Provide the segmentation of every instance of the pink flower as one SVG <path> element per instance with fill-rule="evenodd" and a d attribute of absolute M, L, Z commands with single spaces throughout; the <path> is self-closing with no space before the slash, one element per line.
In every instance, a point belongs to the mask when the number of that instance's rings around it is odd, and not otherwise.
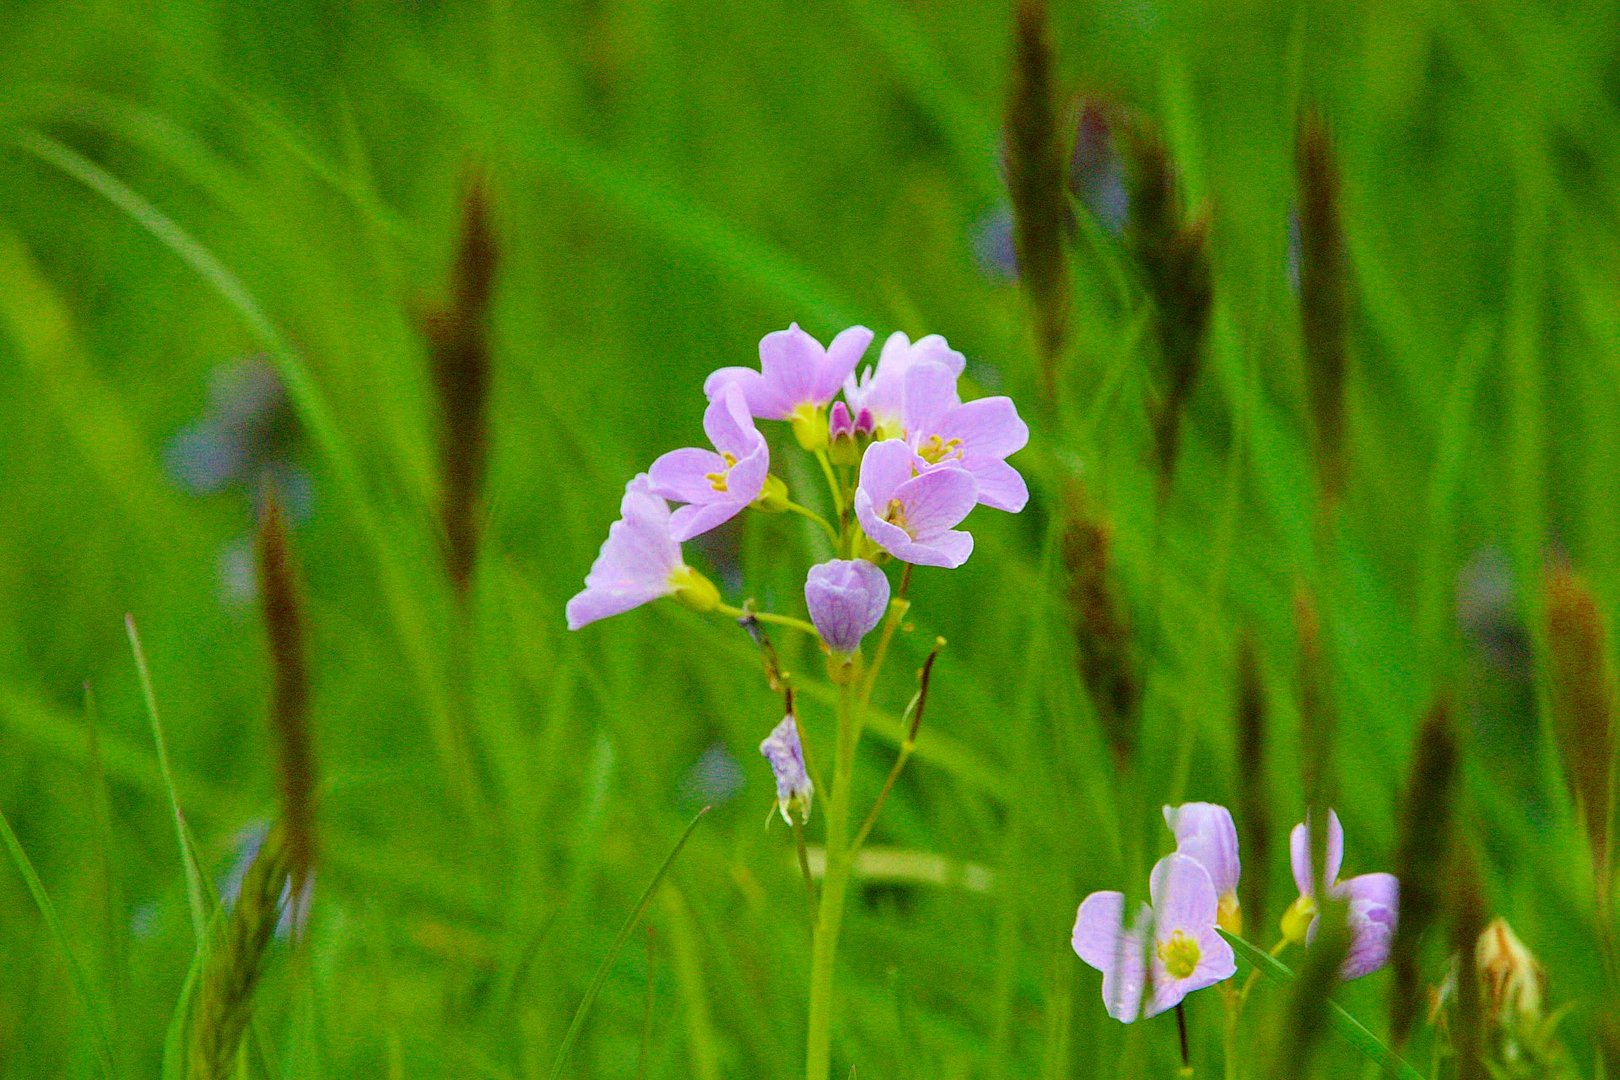
<path fill-rule="evenodd" d="M 938 362 L 913 363 L 906 372 L 903 404 L 905 438 L 928 467 L 948 465 L 970 472 L 977 483 L 978 501 L 986 506 L 1010 512 L 1021 511 L 1028 501 L 1028 487 L 1020 474 L 1005 459 L 1028 444 L 1029 431 L 1010 398 L 999 396 L 960 402 L 956 387 L 956 372 Z"/>
<path fill-rule="evenodd" d="M 902 332 L 896 331 L 885 341 L 876 366 L 861 373 L 859 380 L 852 374 L 844 381 L 844 395 L 852 413 L 858 415 L 863 409 L 869 411 L 879 439 L 904 437 L 903 399 L 907 372 L 918 363 L 936 363 L 947 369 L 953 381 L 965 369 L 965 357 L 951 348 L 941 335 L 928 335 L 914 343 Z"/>
<path fill-rule="evenodd" d="M 1389 873 L 1366 873 L 1342 882 L 1338 880 L 1344 856 L 1344 832 L 1336 812 L 1329 810 L 1324 873 L 1319 877 L 1313 873 L 1309 822 L 1296 825 L 1290 835 L 1290 850 L 1293 873 L 1300 895 L 1284 918 L 1284 931 L 1292 938 L 1313 939 L 1319 919 L 1315 897 L 1318 882 L 1325 882 L 1330 895 L 1347 903 L 1351 945 L 1340 975 L 1347 980 L 1362 977 L 1387 964 L 1397 924 L 1400 883 Z M 1308 924 L 1302 935 L 1298 927 L 1308 920 Z"/>
<path fill-rule="evenodd" d="M 962 565 L 973 551 L 973 539 L 968 533 L 954 529 L 975 505 L 977 488 L 973 476 L 958 468 L 938 468 L 914 476 L 919 460 L 907 444 L 895 439 L 872 444 L 863 456 L 854 504 L 859 522 L 869 538 L 896 558 L 913 564 L 952 568 Z"/>
<path fill-rule="evenodd" d="M 741 387 L 748 407 L 755 418 L 793 421 L 796 434 L 808 450 L 825 448 L 825 426 L 815 424 L 824 408 L 836 396 L 873 337 L 871 330 L 858 326 L 846 329 L 826 348 L 794 323 L 787 330 L 770 333 L 760 341 L 760 371 L 741 367 L 726 367 L 713 372 L 704 383 L 705 394 L 713 401 L 728 384 Z"/>
<path fill-rule="evenodd" d="M 729 383 L 713 398 L 704 415 L 703 426 L 715 450 L 688 448 L 671 451 L 659 457 L 649 469 L 652 493 L 685 504 L 671 515 L 670 534 L 675 541 L 687 541 L 728 521 L 761 495 L 769 469 L 769 451 L 764 437 L 756 430 L 741 388 Z"/>
<path fill-rule="evenodd" d="M 1217 922 L 1222 928 L 1240 934 L 1239 905 L 1236 893 L 1240 877 L 1237 833 L 1230 811 L 1218 804 L 1195 802 L 1176 807 L 1164 806 L 1163 812 L 1167 824 L 1176 837 L 1178 853 L 1192 858 L 1205 868 L 1216 891 L 1219 904 Z"/>
<path fill-rule="evenodd" d="M 666 596 L 673 596 L 697 610 L 712 610 L 720 600 L 714 585 L 683 562 L 679 544 L 670 534 L 671 513 L 666 502 L 651 492 L 649 476 L 640 473 L 628 483 L 621 504 L 621 518 L 611 526 L 609 534 L 585 579 L 585 589 L 571 599 L 566 606 L 567 625 L 571 631 Z"/>
<path fill-rule="evenodd" d="M 811 567 L 807 577 L 805 595 L 810 618 L 829 650 L 838 655 L 853 654 L 866 634 L 870 633 L 882 619 L 888 607 L 891 589 L 886 575 L 870 561 L 858 560 L 834 560 Z"/>
<path fill-rule="evenodd" d="M 1151 908 L 1144 903 L 1130 929 L 1123 926 L 1124 895 L 1116 891 L 1093 892 L 1080 906 L 1072 937 L 1072 947 L 1082 960 L 1103 973 L 1102 992 L 1108 1014 L 1126 1024 L 1143 1015 L 1150 1017 L 1177 1006 L 1187 994 L 1230 978 L 1236 971 L 1234 951 L 1216 930 L 1217 897 L 1208 872 L 1192 858 L 1172 853 L 1155 864 L 1150 881 Z"/>

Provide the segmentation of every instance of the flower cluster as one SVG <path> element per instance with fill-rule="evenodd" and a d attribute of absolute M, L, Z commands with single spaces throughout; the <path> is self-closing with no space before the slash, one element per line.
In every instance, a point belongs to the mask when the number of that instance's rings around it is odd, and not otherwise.
<path fill-rule="evenodd" d="M 1208 802 L 1163 808 L 1166 822 L 1176 838 L 1177 850 L 1154 865 L 1150 882 L 1150 898 L 1127 928 L 1123 894 L 1112 890 L 1090 894 L 1080 905 L 1071 941 L 1079 958 L 1103 973 L 1102 993 L 1108 1015 L 1126 1023 L 1176 1007 L 1189 993 L 1223 982 L 1236 972 L 1234 951 L 1220 931 L 1237 936 L 1243 927 L 1236 892 L 1241 872 L 1236 829 L 1228 809 Z M 1345 840 L 1337 815 L 1330 811 L 1324 875 L 1312 875 L 1308 825 L 1297 825 L 1291 835 L 1291 856 L 1300 895 L 1283 919 L 1284 942 L 1307 945 L 1313 938 L 1319 917 L 1315 897 L 1320 882 L 1333 897 L 1347 901 L 1351 945 L 1340 975 L 1347 980 L 1371 973 L 1387 963 L 1396 923 L 1399 885 L 1390 874 L 1369 874 L 1338 882 Z"/>
<path fill-rule="evenodd" d="M 892 559 L 915 565 L 955 568 L 970 557 L 974 538 L 958 527 L 977 504 L 1017 513 L 1029 500 L 1025 481 L 1006 459 L 1027 444 L 1028 429 L 1006 396 L 962 401 L 957 387 L 966 359 L 937 334 L 913 342 L 902 332 L 889 335 L 874 366 L 855 372 L 874 335 L 864 327 L 847 328 L 826 347 L 795 324 L 761 339 L 759 368 L 724 367 L 706 378 L 703 428 L 711 446 L 670 450 L 627 484 L 619 514 L 580 591 L 566 606 L 567 624 L 571 630 L 667 596 L 698 610 L 791 625 L 815 634 L 829 658 L 829 673 L 840 682 L 854 678 L 861 643 L 890 610 L 891 586 L 881 566 Z M 764 513 L 795 512 L 815 521 L 831 538 L 836 556 L 809 569 L 803 590 L 810 621 L 726 605 L 714 584 L 684 561 L 681 544 L 716 528 L 750 508 Z M 807 820 L 814 793 L 789 696 L 788 715 L 759 747 L 776 776 L 779 808 L 784 819 Z M 756 420 L 788 423 L 797 446 L 814 457 L 829 485 L 832 520 L 794 500 L 785 482 L 771 471 L 771 446 Z"/>
<path fill-rule="evenodd" d="M 889 587 L 878 566 L 890 558 L 913 564 L 955 568 L 969 558 L 974 539 L 957 527 L 977 504 L 1016 513 L 1028 502 L 1027 486 L 1006 458 L 1027 443 L 1028 429 L 1006 396 L 961 401 L 957 384 L 966 360 L 936 334 L 914 342 L 898 331 L 884 343 L 876 365 L 857 375 L 855 369 L 874 337 L 862 326 L 844 330 L 826 348 L 795 324 L 760 341 L 760 369 L 727 367 L 710 374 L 703 387 L 709 403 L 702 423 L 712 448 L 684 448 L 666 453 L 628 484 L 620 514 L 586 579 L 586 588 L 568 603 L 567 618 L 571 630 L 668 595 L 702 611 L 721 607 L 717 590 L 684 562 L 679 544 L 720 526 L 745 510 L 813 512 L 791 500 L 785 483 L 771 473 L 771 450 L 756 420 L 788 422 L 799 446 L 818 458 L 831 482 L 837 526 L 820 517 L 843 557 L 812 569 L 805 591 L 811 617 L 831 653 L 850 654 L 882 616 Z"/>

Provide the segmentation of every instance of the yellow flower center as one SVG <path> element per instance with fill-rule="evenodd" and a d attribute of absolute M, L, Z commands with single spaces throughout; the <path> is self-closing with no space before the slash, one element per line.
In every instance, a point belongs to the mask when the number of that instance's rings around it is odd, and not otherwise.
<path fill-rule="evenodd" d="M 888 505 L 884 520 L 899 527 L 910 535 L 907 525 L 904 507 L 899 499 L 892 499 Z"/>
<path fill-rule="evenodd" d="M 1242 917 L 1238 897 L 1232 893 L 1225 893 L 1219 899 L 1219 904 L 1217 916 L 1217 927 L 1237 936 L 1242 936 Z"/>
<path fill-rule="evenodd" d="M 704 479 L 708 480 L 713 490 L 717 492 L 726 492 L 728 488 L 728 480 L 729 470 L 737 464 L 737 459 L 731 453 L 723 452 L 722 456 L 726 463 L 726 471 L 706 474 Z"/>
<path fill-rule="evenodd" d="M 936 464 L 945 458 L 953 455 L 960 456 L 961 441 L 958 437 L 943 441 L 938 434 L 932 436 L 919 447 L 917 452 L 924 460 L 931 464 Z"/>
<path fill-rule="evenodd" d="M 1176 930 L 1166 939 L 1158 943 L 1156 951 L 1168 974 L 1175 979 L 1184 979 L 1192 975 L 1196 968 L 1201 955 L 1198 943 L 1180 930 Z"/>

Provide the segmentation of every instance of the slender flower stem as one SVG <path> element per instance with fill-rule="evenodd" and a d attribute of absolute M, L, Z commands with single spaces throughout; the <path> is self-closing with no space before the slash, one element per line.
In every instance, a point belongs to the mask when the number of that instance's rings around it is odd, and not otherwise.
<path fill-rule="evenodd" d="M 833 501 L 835 517 L 843 518 L 845 505 L 844 500 L 844 490 L 833 467 L 826 450 L 818 450 L 815 455 L 822 469 L 829 486 Z"/>
<path fill-rule="evenodd" d="M 798 514 L 812 521 L 820 526 L 832 540 L 835 546 L 840 542 L 840 534 L 828 520 L 814 511 L 795 502 L 789 501 L 784 505 L 786 511 Z"/>
<path fill-rule="evenodd" d="M 790 813 L 790 820 L 796 844 L 799 862 L 805 885 L 808 904 L 808 915 L 813 934 L 818 918 L 818 903 L 814 884 L 809 864 L 807 847 L 804 834 L 803 822 Z"/>
<path fill-rule="evenodd" d="M 1184 1007 L 1184 1003 L 1178 1003 L 1175 1008 L 1178 1028 L 1180 1052 L 1182 1064 L 1179 1075 L 1183 1077 L 1190 1077 L 1194 1075 L 1194 1071 L 1190 1061 L 1188 1034 Z"/>
<path fill-rule="evenodd" d="M 741 608 L 721 603 L 713 609 L 721 614 L 737 619 L 752 617 L 758 622 L 784 626 L 799 630 L 819 640 L 821 635 L 811 623 L 794 617 L 759 611 L 746 611 Z"/>
<path fill-rule="evenodd" d="M 826 865 L 813 943 L 810 981 L 806 1076 L 808 1080 L 829 1080 L 831 1027 L 834 1002 L 834 968 L 852 862 L 848 839 L 851 784 L 858 726 L 859 699 L 852 684 L 842 685 L 838 713 L 834 784 L 826 803 Z"/>
<path fill-rule="evenodd" d="M 899 588 L 891 601 L 888 615 L 883 627 L 862 691 L 862 701 L 869 703 L 879 673 L 896 629 L 910 608 L 910 602 L 906 596 L 911 578 L 912 564 L 906 563 Z"/>
<path fill-rule="evenodd" d="M 879 794 L 850 847 L 852 859 L 857 856 L 873 828 L 886 801 L 915 748 L 919 728 L 923 717 L 932 668 L 940 650 L 945 644 L 945 639 L 937 637 L 935 647 L 926 660 L 919 674 L 919 688 L 907 711 L 910 723 L 894 763 Z"/>

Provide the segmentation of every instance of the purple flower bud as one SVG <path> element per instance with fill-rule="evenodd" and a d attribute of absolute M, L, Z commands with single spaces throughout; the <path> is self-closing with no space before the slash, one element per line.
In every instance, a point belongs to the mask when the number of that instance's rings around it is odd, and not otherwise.
<path fill-rule="evenodd" d="M 835 654 L 848 655 L 855 652 L 864 636 L 875 628 L 882 619 L 889 603 L 890 585 L 884 573 L 872 563 L 865 560 L 833 560 L 810 568 L 805 587 L 805 595 L 811 619 L 829 650 Z"/>
<path fill-rule="evenodd" d="M 829 416 L 829 436 L 833 441 L 841 437 L 853 437 L 855 429 L 848 405 L 841 400 L 833 404 Z"/>
<path fill-rule="evenodd" d="M 855 419 L 854 432 L 858 439 L 871 439 L 875 433 L 876 423 L 871 409 L 862 406 Z"/>
<path fill-rule="evenodd" d="M 760 745 L 760 751 L 771 766 L 777 785 L 777 803 L 784 820 L 791 824 L 790 811 L 797 811 L 802 824 L 808 821 L 814 789 L 807 772 L 795 716 L 790 712 Z"/>

